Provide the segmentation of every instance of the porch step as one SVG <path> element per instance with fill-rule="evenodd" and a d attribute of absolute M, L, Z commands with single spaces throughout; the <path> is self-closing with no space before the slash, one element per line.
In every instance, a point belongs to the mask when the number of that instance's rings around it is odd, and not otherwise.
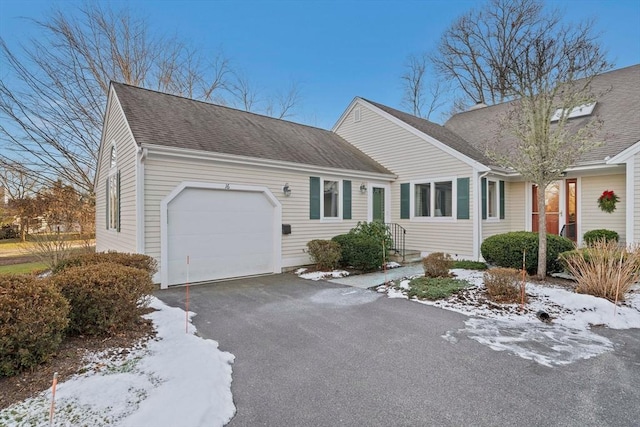
<path fill-rule="evenodd" d="M 400 263 L 409 263 L 418 262 L 422 259 L 420 251 L 410 251 L 405 251 L 404 261 L 401 254 L 393 254 L 389 256 L 389 260 Z"/>

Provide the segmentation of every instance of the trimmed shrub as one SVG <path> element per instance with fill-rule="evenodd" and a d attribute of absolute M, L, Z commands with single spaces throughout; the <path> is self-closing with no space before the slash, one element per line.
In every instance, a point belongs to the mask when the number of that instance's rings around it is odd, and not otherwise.
<path fill-rule="evenodd" d="M 383 223 L 378 221 L 366 222 L 359 221 L 356 226 L 350 230 L 349 234 L 353 234 L 360 237 L 370 238 L 380 243 L 384 242 L 387 253 L 391 250 L 393 243 L 391 234 L 388 226 Z"/>
<path fill-rule="evenodd" d="M 591 230 L 584 233 L 583 237 L 585 244 L 589 245 L 589 246 L 600 240 L 603 240 L 607 242 L 611 241 L 618 242 L 619 240 L 619 234 L 613 230 L 601 229 L 597 229 L 595 230 Z"/>
<path fill-rule="evenodd" d="M 522 269 L 523 251 L 526 250 L 526 271 L 530 274 L 535 274 L 537 270 L 538 256 L 538 232 L 531 232 L 519 231 L 499 234 L 486 238 L 481 245 L 481 252 L 483 257 L 488 263 L 507 268 Z M 551 234 L 547 234 L 547 272 L 553 272 L 562 271 L 562 265 L 558 258 L 559 254 L 573 249 L 574 245 L 571 240 L 563 237 Z"/>
<path fill-rule="evenodd" d="M 469 286 L 468 282 L 464 280 L 447 277 L 419 277 L 412 279 L 409 283 L 409 287 L 408 294 L 409 298 L 413 298 L 435 300 L 449 297 L 451 295 Z"/>
<path fill-rule="evenodd" d="M 457 269 L 478 270 L 487 270 L 487 264 L 483 262 L 467 260 L 459 260 L 453 262 L 453 269 Z"/>
<path fill-rule="evenodd" d="M 112 263 L 100 263 L 68 268 L 51 277 L 52 282 L 58 287 L 71 306 L 68 332 L 73 335 L 108 335 L 135 327 L 139 320 L 142 308 L 146 306 L 147 301 L 145 297 L 153 291 L 154 287 L 149 274 L 144 270 Z"/>
<path fill-rule="evenodd" d="M 307 242 L 307 251 L 318 269 L 326 269 L 333 270 L 338 266 L 341 256 L 341 250 L 340 246 L 337 242 L 329 240 L 321 240 L 318 239 Z"/>
<path fill-rule="evenodd" d="M 625 248 L 620 248 L 616 241 L 597 240 L 588 248 L 583 250 L 569 252 L 562 255 L 568 270 L 574 277 L 578 284 L 575 290 L 580 293 L 584 293 L 607 299 L 611 301 L 623 301 L 626 294 L 636 282 L 640 281 L 640 250 L 629 251 Z"/>
<path fill-rule="evenodd" d="M 374 270 L 381 266 L 383 261 L 383 248 L 381 242 L 370 237 L 349 233 L 347 234 L 339 235 L 332 238 L 332 241 L 336 242 L 340 245 L 341 251 L 340 265 L 344 267 L 352 267 L 359 270 L 368 271 Z"/>
<path fill-rule="evenodd" d="M 0 376 L 11 376 L 44 362 L 56 352 L 64 336 L 64 331 L 68 324 L 69 305 L 57 288 L 47 281 L 26 275 L 0 275 Z"/>
<path fill-rule="evenodd" d="M 483 275 L 484 285 L 491 300 L 503 303 L 516 303 L 522 301 L 521 290 L 520 286 L 521 272 L 515 269 L 509 268 L 494 268 L 486 271 Z M 524 302 L 527 302 L 526 294 Z"/>
<path fill-rule="evenodd" d="M 453 265 L 453 260 L 449 254 L 445 254 L 440 252 L 435 252 L 437 253 L 432 253 L 423 258 L 422 262 L 425 273 L 425 277 L 449 277 L 449 269 L 451 269 Z"/>
<path fill-rule="evenodd" d="M 157 272 L 157 263 L 155 259 L 149 256 L 142 254 L 126 253 L 112 252 L 105 252 L 85 254 L 70 258 L 57 264 L 53 270 L 54 275 L 68 268 L 98 264 L 107 262 L 140 269 L 148 272 L 151 277 Z"/>

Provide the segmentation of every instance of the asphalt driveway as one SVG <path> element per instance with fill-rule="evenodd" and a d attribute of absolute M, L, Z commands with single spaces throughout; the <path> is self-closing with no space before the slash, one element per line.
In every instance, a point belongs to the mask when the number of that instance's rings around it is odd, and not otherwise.
<path fill-rule="evenodd" d="M 453 342 L 442 337 L 445 333 L 462 329 L 465 316 L 401 299 L 391 299 L 371 291 L 322 282 L 303 281 L 291 273 L 190 287 L 190 309 L 198 314 L 192 319 L 201 336 L 219 341 L 220 348 L 235 355 L 232 390 L 237 412 L 229 426 L 604 426 L 639 426 L 640 421 L 640 335 L 637 330 L 623 331 L 605 330 L 601 332 L 619 343 L 616 351 L 561 367 L 548 368 L 505 352 L 497 352 L 463 336 Z M 185 288 L 157 291 L 157 296 L 170 305 L 184 308 Z"/>

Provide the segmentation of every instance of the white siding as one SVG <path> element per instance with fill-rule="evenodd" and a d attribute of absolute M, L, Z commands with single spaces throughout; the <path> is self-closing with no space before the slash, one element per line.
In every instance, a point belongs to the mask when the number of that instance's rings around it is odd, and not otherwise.
<path fill-rule="evenodd" d="M 625 206 L 626 182 L 625 174 L 617 174 L 615 175 L 608 175 L 585 177 L 581 178 L 581 197 L 579 201 L 581 210 L 581 225 L 580 229 L 582 234 L 590 230 L 597 229 L 606 229 L 613 230 L 619 233 L 621 242 L 625 242 L 625 232 L 626 210 Z M 603 212 L 598 206 L 597 200 L 604 190 L 612 190 L 620 197 L 620 201 L 616 204 L 616 210 L 612 213 Z"/>
<path fill-rule="evenodd" d="M 453 178 L 455 187 L 455 178 L 470 177 L 470 201 L 474 200 L 474 188 L 472 167 L 380 115 L 363 104 L 355 107 L 360 109 L 360 120 L 356 122 L 353 117 L 354 111 L 350 111 L 335 132 L 398 176 L 397 180 L 391 184 L 391 221 L 399 224 L 407 230 L 406 239 L 406 249 L 417 250 L 424 252 L 444 252 L 463 257 L 473 257 L 473 219 L 461 220 L 421 222 L 410 220 L 400 220 L 400 184 L 420 179 Z"/>
<path fill-rule="evenodd" d="M 160 262 L 161 249 L 160 234 L 160 201 L 183 181 L 190 181 L 228 184 L 237 184 L 267 186 L 282 205 L 282 224 L 291 224 L 292 234 L 282 236 L 282 266 L 288 267 L 309 263 L 309 259 L 305 251 L 307 242 L 313 239 L 329 239 L 333 236 L 347 232 L 360 221 L 367 221 L 367 194 L 362 194 L 358 189 L 362 179 L 338 175 L 296 172 L 258 166 L 232 164 L 210 160 L 185 159 L 156 154 L 150 151 L 145 163 L 145 179 L 144 184 L 145 202 L 145 244 L 146 254 L 154 257 Z M 352 180 L 352 220 L 321 221 L 309 219 L 309 176 L 347 180 Z M 287 182 L 291 189 L 291 197 L 285 197 L 282 189 Z M 340 193 L 340 203 L 342 203 L 342 193 Z"/>
<path fill-rule="evenodd" d="M 111 250 L 133 253 L 137 251 L 136 242 L 137 231 L 136 216 L 136 175 L 137 147 L 126 121 L 118 100 L 115 96 L 111 96 L 105 122 L 99 157 L 100 165 L 95 187 L 96 199 L 96 252 Z M 111 147 L 115 142 L 117 157 L 117 167 L 120 172 L 120 208 L 120 232 L 106 229 L 106 182 L 110 168 L 110 159 Z"/>

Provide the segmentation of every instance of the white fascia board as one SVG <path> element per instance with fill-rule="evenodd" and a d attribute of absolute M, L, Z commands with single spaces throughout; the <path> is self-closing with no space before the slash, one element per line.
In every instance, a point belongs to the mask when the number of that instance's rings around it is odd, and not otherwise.
<path fill-rule="evenodd" d="M 100 171 L 101 160 L 103 153 L 103 147 L 105 142 L 105 138 L 107 123 L 107 115 L 110 110 L 112 99 L 115 95 L 115 92 L 112 85 L 110 83 L 109 94 L 107 100 L 106 108 L 103 115 L 102 128 L 101 133 L 100 144 L 98 150 L 98 162 L 96 166 L 96 173 L 95 171 L 93 186 L 94 184 L 94 194 L 96 191 L 97 181 Z"/>
<path fill-rule="evenodd" d="M 357 103 L 363 99 L 361 98 L 356 96 L 344 111 L 335 124 L 331 129 L 331 132 L 336 133 L 337 130 L 342 124 L 348 115 L 348 114 Z"/>
<path fill-rule="evenodd" d="M 608 164 L 618 164 L 627 162 L 631 158 L 640 152 L 640 140 L 629 147 L 608 160 L 605 162 Z"/>
<path fill-rule="evenodd" d="M 393 123 L 418 137 L 431 144 L 455 158 L 467 164 L 477 170 L 484 172 L 492 170 L 489 167 L 461 153 L 438 140 L 427 134 L 415 128 L 403 121 L 384 111 L 360 98 L 356 98 L 353 102 L 359 102 L 376 112 L 380 115 Z"/>
<path fill-rule="evenodd" d="M 393 174 L 388 174 L 326 167 L 275 160 L 213 152 L 148 144 L 143 144 L 143 148 L 147 149 L 150 155 L 154 154 L 180 158 L 217 161 L 226 163 L 253 166 L 257 166 L 283 170 L 328 175 L 338 175 L 364 179 L 374 179 L 388 181 L 393 181 L 398 177 Z"/>

